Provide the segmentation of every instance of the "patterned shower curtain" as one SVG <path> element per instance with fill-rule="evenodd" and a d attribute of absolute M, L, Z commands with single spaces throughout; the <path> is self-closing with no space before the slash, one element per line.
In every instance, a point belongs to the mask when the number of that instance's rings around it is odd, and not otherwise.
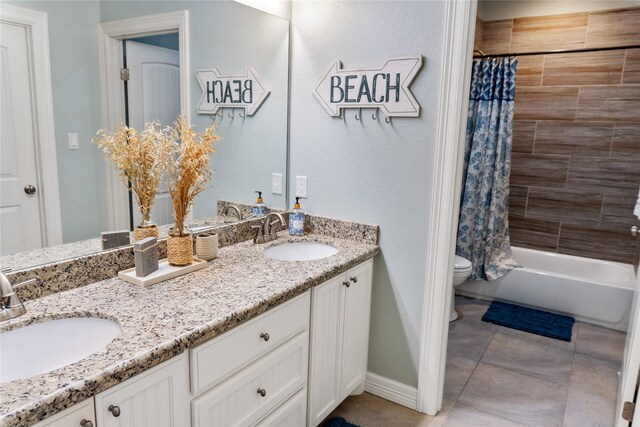
<path fill-rule="evenodd" d="M 457 238 L 456 253 L 472 262 L 471 280 L 495 280 L 517 265 L 512 256 L 508 228 L 508 203 L 515 87 L 515 79 L 517 59 L 512 58 L 474 60 L 468 114 L 462 193 Z"/>

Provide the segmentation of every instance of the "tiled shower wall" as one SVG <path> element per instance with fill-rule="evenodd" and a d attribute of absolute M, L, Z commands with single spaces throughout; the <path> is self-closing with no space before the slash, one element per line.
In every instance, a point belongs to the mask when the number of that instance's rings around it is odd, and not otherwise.
<path fill-rule="evenodd" d="M 631 237 L 629 228 L 639 222 L 632 214 L 640 183 L 640 49 L 617 49 L 587 53 L 553 54 L 519 57 L 516 75 L 516 96 L 513 141 L 509 222 L 512 245 L 628 263 L 634 262 L 637 240 Z M 522 18 L 509 20 L 478 22 L 481 26 L 476 33 L 476 45 L 485 53 L 530 52 L 571 49 L 640 45 L 640 8 Z"/>

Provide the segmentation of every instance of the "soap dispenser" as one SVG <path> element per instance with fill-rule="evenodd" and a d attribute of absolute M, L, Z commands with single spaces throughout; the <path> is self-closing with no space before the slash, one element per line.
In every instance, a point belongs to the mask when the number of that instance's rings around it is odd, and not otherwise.
<path fill-rule="evenodd" d="M 304 235 L 305 214 L 300 208 L 299 201 L 300 197 L 296 197 L 296 201 L 293 209 L 289 214 L 289 231 L 290 235 L 299 236 Z"/>
<path fill-rule="evenodd" d="M 256 203 L 252 208 L 252 212 L 254 217 L 261 217 L 266 216 L 267 212 L 267 206 L 264 204 L 262 196 L 261 197 L 262 192 L 260 191 L 256 191 L 254 192 L 258 194 L 258 197 Z"/>

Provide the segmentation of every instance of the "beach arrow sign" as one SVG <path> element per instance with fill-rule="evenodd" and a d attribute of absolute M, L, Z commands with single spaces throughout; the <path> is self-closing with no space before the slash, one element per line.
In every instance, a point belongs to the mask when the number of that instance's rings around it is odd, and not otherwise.
<path fill-rule="evenodd" d="M 342 69 L 341 62 L 337 62 L 322 76 L 314 89 L 314 95 L 327 112 L 332 116 L 340 116 L 340 109 L 351 108 L 379 108 L 386 117 L 418 117 L 420 112 L 420 105 L 410 91 L 409 87 L 422 65 L 422 56 L 390 59 L 389 58 L 380 69 L 347 70 Z"/>
<path fill-rule="evenodd" d="M 271 89 L 258 73 L 254 66 L 247 67 L 246 75 L 234 75 L 224 76 L 215 68 L 196 71 L 196 77 L 203 92 L 197 110 L 198 114 L 215 114 L 219 108 L 244 108 L 246 114 L 250 116 L 255 114 L 270 93 Z"/>

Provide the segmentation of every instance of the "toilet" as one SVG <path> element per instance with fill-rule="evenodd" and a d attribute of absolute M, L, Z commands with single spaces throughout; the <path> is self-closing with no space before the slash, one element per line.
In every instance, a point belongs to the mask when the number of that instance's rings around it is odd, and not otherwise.
<path fill-rule="evenodd" d="M 452 293 L 450 316 L 450 321 L 454 321 L 458 319 L 458 314 L 455 309 L 455 287 L 461 284 L 468 278 L 471 273 L 472 269 L 472 265 L 470 261 L 460 256 L 455 255 L 454 260 L 454 269 L 452 285 L 451 287 Z"/>

